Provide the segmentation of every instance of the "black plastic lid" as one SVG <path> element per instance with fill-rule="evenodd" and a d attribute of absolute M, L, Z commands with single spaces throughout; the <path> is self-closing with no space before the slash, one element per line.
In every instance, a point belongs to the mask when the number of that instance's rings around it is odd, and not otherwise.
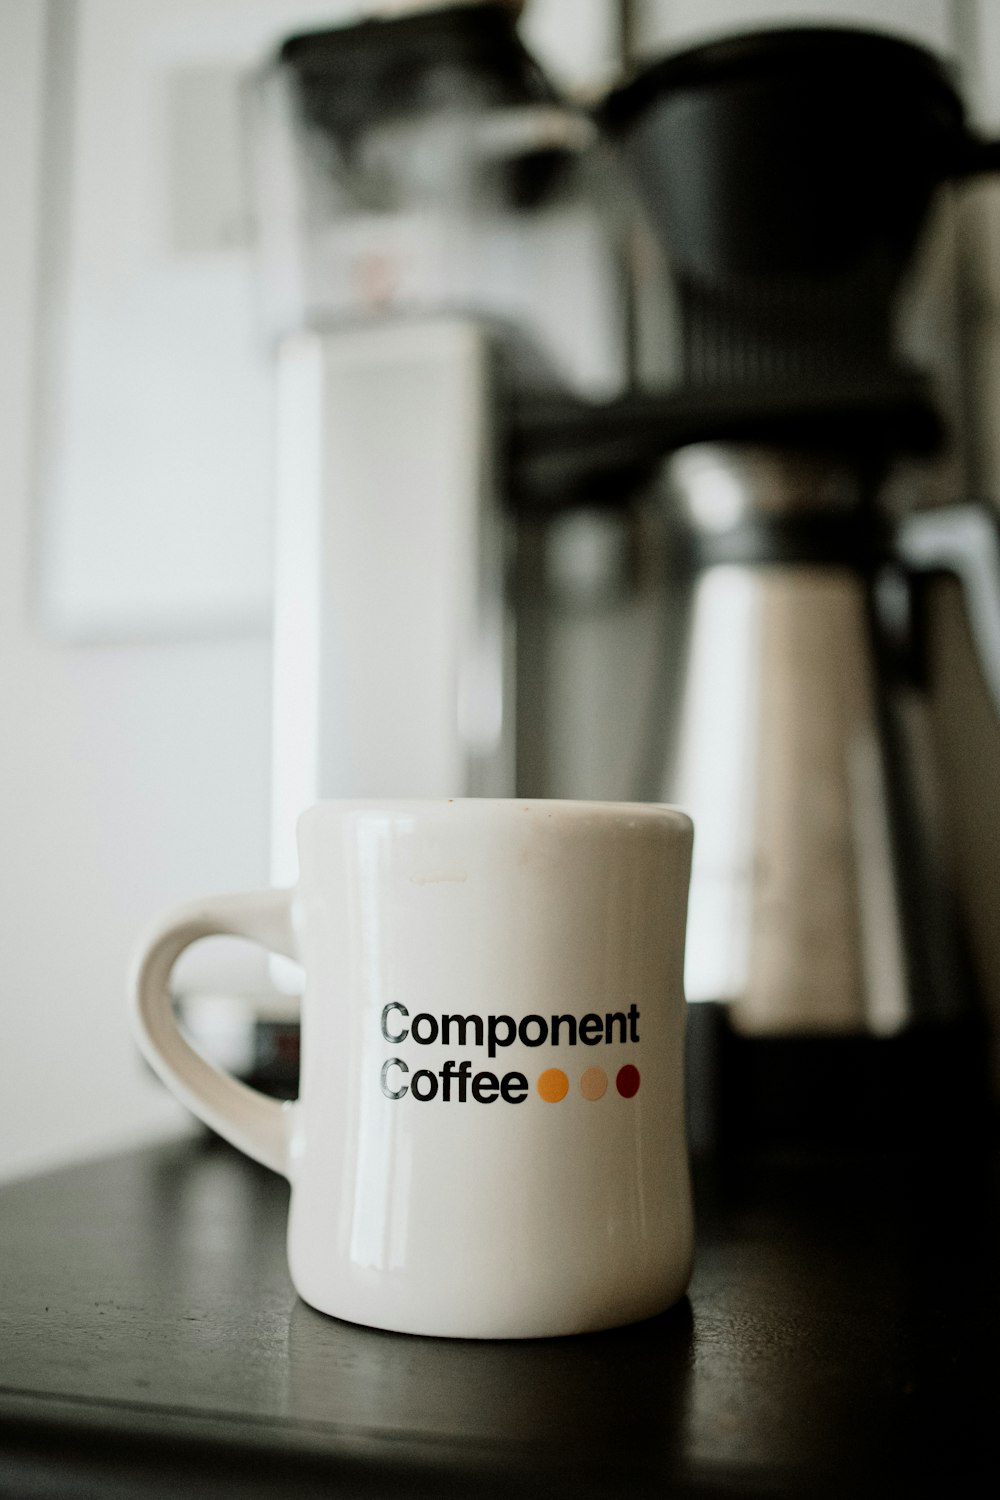
<path fill-rule="evenodd" d="M 491 104 L 546 103 L 556 100 L 556 91 L 519 39 L 511 9 L 500 3 L 463 5 L 366 20 L 355 24 L 297 34 L 285 39 L 276 61 L 296 76 L 307 119 L 346 144 L 376 120 L 414 111 L 435 104 L 442 79 L 467 78 L 478 98 L 486 98 Z"/>
<path fill-rule="evenodd" d="M 923 93 L 953 119 L 954 126 L 961 132 L 965 119 L 963 103 L 943 61 L 921 46 L 888 33 L 843 27 L 795 27 L 762 30 L 699 45 L 646 65 L 624 84 L 612 91 L 602 105 L 602 121 L 610 129 L 627 128 L 645 108 L 669 91 L 764 79 L 771 73 L 785 79 L 802 75 L 834 85 L 849 77 L 853 80 L 865 75 L 882 91 Z"/>

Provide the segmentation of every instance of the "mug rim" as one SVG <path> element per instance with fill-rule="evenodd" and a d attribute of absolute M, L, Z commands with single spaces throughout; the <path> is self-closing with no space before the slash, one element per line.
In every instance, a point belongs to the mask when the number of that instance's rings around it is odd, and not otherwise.
<path fill-rule="evenodd" d="M 446 812 L 450 807 L 457 813 L 470 813 L 512 815 L 519 812 L 540 812 L 606 818 L 610 820 L 654 823 L 693 833 L 695 824 L 689 814 L 673 803 L 556 798 L 467 797 L 405 797 L 321 798 L 300 814 L 296 824 L 299 828 L 324 811 L 402 813 Z"/>

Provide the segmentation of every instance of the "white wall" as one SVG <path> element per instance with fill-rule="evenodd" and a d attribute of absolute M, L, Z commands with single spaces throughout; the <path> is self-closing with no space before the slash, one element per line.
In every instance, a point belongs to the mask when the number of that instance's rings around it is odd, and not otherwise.
<path fill-rule="evenodd" d="M 31 623 L 33 521 L 31 419 L 37 254 L 36 221 L 43 8 L 39 0 L 5 0 L 0 6 L 0 810 L 0 996 L 4 1039 L 0 1054 L 0 1174 L 9 1175 L 186 1126 L 186 1118 L 139 1064 L 125 1024 L 124 991 L 128 954 L 138 931 L 163 906 L 198 892 L 264 883 L 267 867 L 269 649 L 265 639 L 180 645 L 65 648 L 44 643 Z"/>
<path fill-rule="evenodd" d="M 888 30 L 935 50 L 950 51 L 951 0 L 639 0 L 637 38 L 640 52 L 649 53 L 696 44 L 739 31 L 774 26 L 830 24 Z M 958 4 L 968 4 L 971 0 L 958 0 Z"/>

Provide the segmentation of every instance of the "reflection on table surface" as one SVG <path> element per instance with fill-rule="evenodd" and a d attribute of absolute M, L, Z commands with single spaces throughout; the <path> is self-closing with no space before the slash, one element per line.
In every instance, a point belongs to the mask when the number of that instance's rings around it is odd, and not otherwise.
<path fill-rule="evenodd" d="M 331 1320 L 300 1303 L 289 1284 L 284 1249 L 288 1185 L 225 1147 L 200 1140 L 137 1153 L 14 1185 L 0 1193 L 0 1386 L 46 1399 L 64 1395 L 132 1411 L 237 1423 L 259 1442 L 331 1455 L 349 1449 L 386 1462 L 553 1475 L 643 1487 L 677 1481 L 786 1487 L 860 1475 L 877 1490 L 876 1477 L 949 1462 L 986 1440 L 997 1381 L 988 1361 L 998 1328 L 996 1278 L 997 1219 L 988 1163 L 971 1175 L 923 1162 L 792 1166 L 725 1183 L 702 1180 L 696 1270 L 689 1298 L 661 1318 L 626 1329 L 574 1339 L 497 1343 L 426 1339 L 377 1331 Z"/>

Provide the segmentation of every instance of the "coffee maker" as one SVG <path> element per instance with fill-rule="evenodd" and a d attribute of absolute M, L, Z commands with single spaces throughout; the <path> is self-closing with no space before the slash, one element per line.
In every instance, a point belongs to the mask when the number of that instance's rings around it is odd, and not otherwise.
<path fill-rule="evenodd" d="M 948 440 L 929 377 L 899 354 L 898 306 L 932 202 L 945 183 L 998 166 L 998 150 L 970 133 L 957 90 L 935 57 L 891 37 L 850 30 L 774 31 L 710 44 L 647 66 L 589 113 L 563 99 L 520 42 L 509 7 L 471 3 L 289 38 L 258 83 L 256 132 L 266 322 L 276 351 L 278 432 L 273 875 L 294 880 L 294 816 L 317 797 L 531 795 L 679 801 L 697 822 L 688 963 L 696 1142 L 716 1142 L 723 1113 L 771 1133 L 868 1134 L 873 1120 L 924 1118 L 928 1069 L 937 1068 L 935 1118 L 965 1097 L 981 1051 L 967 957 L 945 870 L 919 708 L 924 583 L 941 571 L 961 579 L 983 669 L 1000 711 L 1000 550 L 992 511 L 970 504 L 915 510 L 898 478 L 901 464 L 932 460 Z M 680 370 L 671 385 L 628 385 L 623 245 L 634 244 L 634 214 L 663 254 Z M 606 308 L 604 366 L 588 370 L 572 353 L 572 304 Z"/>
<path fill-rule="evenodd" d="M 512 404 L 566 387 L 560 362 L 573 364 L 573 329 L 552 328 L 552 286 L 572 277 L 580 301 L 598 303 L 615 268 L 586 187 L 594 122 L 562 100 L 521 43 L 510 6 L 478 4 L 409 13 L 288 39 L 260 83 L 256 131 L 265 314 L 276 354 L 278 443 L 274 749 L 274 875 L 279 881 L 294 877 L 293 825 L 298 811 L 319 796 L 516 794 L 515 623 L 507 588 L 512 541 L 504 481 Z"/>

